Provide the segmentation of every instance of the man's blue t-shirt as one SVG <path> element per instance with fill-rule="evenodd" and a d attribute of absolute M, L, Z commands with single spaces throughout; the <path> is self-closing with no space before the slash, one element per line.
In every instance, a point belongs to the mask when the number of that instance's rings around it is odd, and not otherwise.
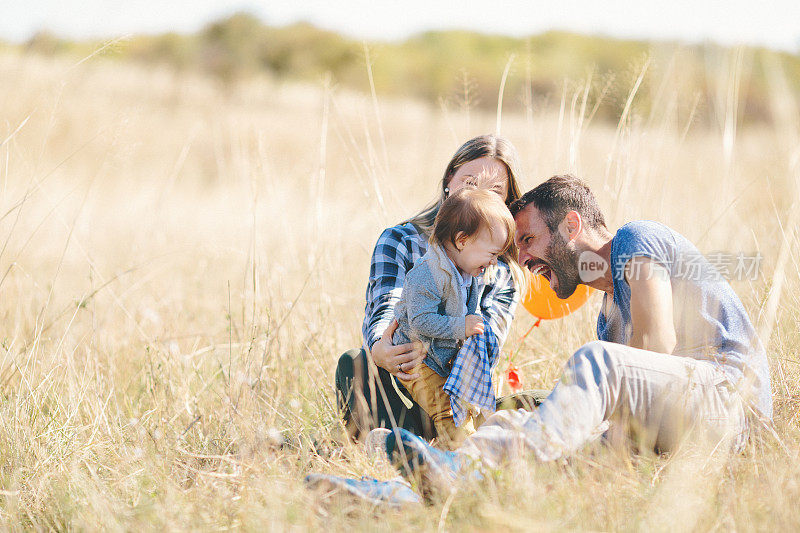
<path fill-rule="evenodd" d="M 765 351 L 741 302 L 728 283 L 691 242 L 681 235 L 662 224 L 650 221 L 635 221 L 622 226 L 613 237 L 611 252 L 611 267 L 613 278 L 613 301 L 609 302 L 609 295 L 605 294 L 597 325 L 598 339 L 628 345 L 631 333 L 630 287 L 625 279 L 625 266 L 630 259 L 637 256 L 648 257 L 660 264 L 669 272 L 673 296 L 673 316 L 677 341 L 673 354 L 714 361 L 722 367 L 731 382 L 735 384 L 745 376 L 752 383 L 755 407 L 766 417 L 772 417 L 772 400 L 769 374 Z"/>

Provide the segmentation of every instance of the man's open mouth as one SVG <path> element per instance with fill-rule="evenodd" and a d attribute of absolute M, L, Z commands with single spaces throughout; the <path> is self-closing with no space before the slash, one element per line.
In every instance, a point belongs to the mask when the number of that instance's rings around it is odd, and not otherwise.
<path fill-rule="evenodd" d="M 550 281 L 552 273 L 551 268 L 545 263 L 540 261 L 528 266 L 529 270 L 535 275 L 541 275 Z"/>

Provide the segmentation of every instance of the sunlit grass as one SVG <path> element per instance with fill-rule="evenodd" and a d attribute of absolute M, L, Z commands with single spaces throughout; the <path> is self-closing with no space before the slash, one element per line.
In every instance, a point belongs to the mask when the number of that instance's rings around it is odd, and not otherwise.
<path fill-rule="evenodd" d="M 345 440 L 335 412 L 333 369 L 340 353 L 358 345 L 370 251 L 381 229 L 408 216 L 433 197 L 436 182 L 454 149 L 469 137 L 495 130 L 496 116 L 399 100 L 373 99 L 339 89 L 277 84 L 259 79 L 224 89 L 208 79 L 91 60 L 82 64 L 0 55 L 0 251 L 0 518 L 12 527 L 74 529 L 393 529 L 768 529 L 797 526 L 800 379 L 797 215 L 799 163 L 796 103 L 774 75 L 772 107 L 780 118 L 772 127 L 741 128 L 735 90 L 721 92 L 719 128 L 692 124 L 692 99 L 674 79 L 654 80 L 656 109 L 640 116 L 633 96 L 629 112 L 619 125 L 592 121 L 593 94 L 579 85 L 565 92 L 564 101 L 503 116 L 502 131 L 521 151 L 526 189 L 555 172 L 573 171 L 588 179 L 614 226 L 638 217 L 663 221 L 694 240 L 703 251 L 760 252 L 764 257 L 759 278 L 733 284 L 767 339 L 776 399 L 776 433 L 756 438 L 742 457 L 686 451 L 662 458 L 594 448 L 566 462 L 495 473 L 487 483 L 463 489 L 409 513 L 356 504 L 324 505 L 301 484 L 309 471 L 386 478 L 396 474 Z M 571 351 L 594 336 L 597 296 L 571 317 L 536 328 L 523 339 L 534 320 L 520 309 L 505 351 L 515 351 L 526 387 L 550 388 Z M 721 68 L 722 84 L 745 82 Z"/>

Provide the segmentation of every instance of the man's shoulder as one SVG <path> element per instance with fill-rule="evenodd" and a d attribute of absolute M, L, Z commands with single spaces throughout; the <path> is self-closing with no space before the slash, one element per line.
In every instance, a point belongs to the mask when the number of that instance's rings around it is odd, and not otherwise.
<path fill-rule="evenodd" d="M 615 234 L 615 238 L 622 238 L 635 240 L 640 239 L 645 239 L 655 237 L 672 237 L 674 233 L 672 229 L 662 223 L 650 220 L 639 220 L 626 223 L 619 228 Z"/>
<path fill-rule="evenodd" d="M 612 245 L 612 259 L 615 279 L 623 279 L 625 266 L 630 260 L 636 257 L 647 257 L 661 264 L 670 271 L 675 260 L 678 250 L 677 238 L 678 234 L 662 223 L 648 220 L 640 220 L 627 223 L 620 227 L 614 235 Z"/>
<path fill-rule="evenodd" d="M 640 220 L 626 223 L 618 229 L 613 238 L 613 247 L 617 253 L 634 253 L 640 250 L 645 251 L 657 251 L 665 252 L 675 248 L 676 242 L 679 234 L 664 224 L 648 220 Z"/>

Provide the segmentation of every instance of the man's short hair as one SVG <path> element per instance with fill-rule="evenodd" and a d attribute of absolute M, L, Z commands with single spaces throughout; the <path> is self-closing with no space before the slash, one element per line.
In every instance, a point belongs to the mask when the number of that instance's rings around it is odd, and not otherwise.
<path fill-rule="evenodd" d="M 559 225 L 569 211 L 575 211 L 579 213 L 584 223 L 593 229 L 606 228 L 604 217 L 593 194 L 587 185 L 580 179 L 570 174 L 553 176 L 525 194 L 510 205 L 509 209 L 514 217 L 531 204 L 540 212 L 547 226 L 551 233 L 557 231 Z"/>

